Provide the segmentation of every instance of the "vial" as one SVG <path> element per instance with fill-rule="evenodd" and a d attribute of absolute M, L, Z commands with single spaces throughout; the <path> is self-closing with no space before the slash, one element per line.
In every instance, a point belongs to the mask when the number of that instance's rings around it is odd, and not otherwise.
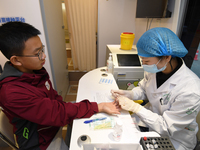
<path fill-rule="evenodd" d="M 120 141 L 122 134 L 123 129 L 122 128 L 123 124 L 121 120 L 117 120 L 117 121 L 114 127 L 113 135 L 113 139 L 118 142 L 119 141 Z"/>

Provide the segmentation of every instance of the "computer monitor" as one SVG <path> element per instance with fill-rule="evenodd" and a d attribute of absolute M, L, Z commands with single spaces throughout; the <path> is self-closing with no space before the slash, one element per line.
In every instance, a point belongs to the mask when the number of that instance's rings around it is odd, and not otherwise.
<path fill-rule="evenodd" d="M 118 66 L 141 66 L 141 64 L 137 54 L 117 54 L 118 64 Z"/>
<path fill-rule="evenodd" d="M 136 18 L 170 18 L 174 8 L 175 0 L 137 0 L 136 13 Z"/>

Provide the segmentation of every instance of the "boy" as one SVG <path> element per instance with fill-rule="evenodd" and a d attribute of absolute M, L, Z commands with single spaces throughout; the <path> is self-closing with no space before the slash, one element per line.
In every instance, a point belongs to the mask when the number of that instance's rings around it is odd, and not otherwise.
<path fill-rule="evenodd" d="M 62 147 L 64 142 L 55 143 L 48 147 L 52 141 L 56 141 L 55 137 L 58 137 L 57 133 L 60 127 L 70 123 L 76 118 L 80 118 L 89 117 L 98 112 L 105 112 L 109 114 L 119 114 L 119 108 L 113 103 L 103 103 L 99 104 L 85 100 L 79 103 L 66 103 L 62 101 L 62 97 L 58 95 L 56 91 L 52 87 L 49 76 L 44 67 L 46 55 L 44 53 L 44 46 L 39 37 L 40 31 L 27 23 L 17 22 L 10 22 L 3 24 L 0 28 L 0 49 L 6 58 L 10 60 L 5 65 L 2 73 L 0 77 L 0 105 L 14 127 L 14 132 L 16 135 L 19 148 L 24 150 L 27 149 L 42 150 L 49 149 L 66 149 L 66 146 Z"/>

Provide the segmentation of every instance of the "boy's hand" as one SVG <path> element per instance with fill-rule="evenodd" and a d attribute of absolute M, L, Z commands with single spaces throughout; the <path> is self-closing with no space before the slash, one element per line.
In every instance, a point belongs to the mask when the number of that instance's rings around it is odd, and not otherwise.
<path fill-rule="evenodd" d="M 115 102 L 105 102 L 98 104 L 98 108 L 99 112 L 104 112 L 111 115 L 112 114 L 120 114 L 120 112 L 119 112 L 121 109 L 118 103 L 119 102 L 113 101 Z"/>

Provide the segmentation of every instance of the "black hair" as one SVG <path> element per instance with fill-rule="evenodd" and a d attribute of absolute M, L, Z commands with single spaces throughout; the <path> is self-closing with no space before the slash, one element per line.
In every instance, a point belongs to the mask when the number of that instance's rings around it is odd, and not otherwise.
<path fill-rule="evenodd" d="M 42 33 L 37 29 L 31 25 L 26 23 L 20 22 L 8 22 L 4 24 L 3 23 L 0 27 L 0 49 L 5 57 L 9 60 L 11 56 L 16 55 L 22 55 L 25 47 L 25 42 L 30 38 L 38 35 Z"/>

